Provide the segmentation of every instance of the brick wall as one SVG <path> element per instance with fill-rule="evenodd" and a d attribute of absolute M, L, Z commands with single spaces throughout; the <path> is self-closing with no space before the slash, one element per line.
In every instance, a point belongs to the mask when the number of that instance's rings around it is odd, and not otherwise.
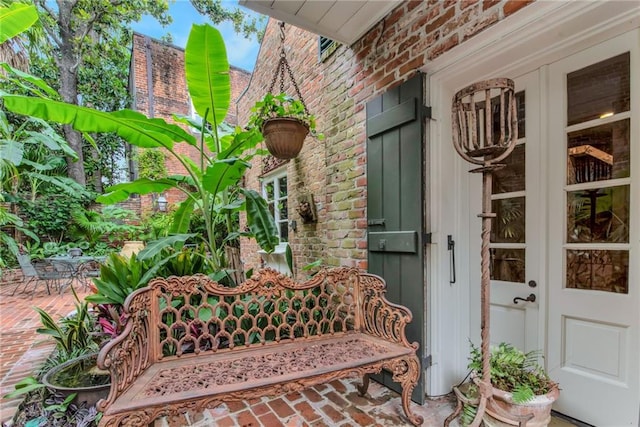
<path fill-rule="evenodd" d="M 298 221 L 298 231 L 288 233 L 297 269 L 321 257 L 327 265 L 344 265 L 367 269 L 366 236 L 366 161 L 365 106 L 368 101 L 409 78 L 424 64 L 526 6 L 530 1 L 499 0 L 491 1 L 467 0 L 405 1 L 352 46 L 341 46 L 322 63 L 318 63 L 318 37 L 290 25 L 286 25 L 286 47 L 287 57 L 309 110 L 318 116 L 318 130 L 325 133 L 325 142 L 308 138 L 300 155 L 286 164 L 289 182 L 289 206 L 290 218 Z M 277 22 L 271 19 L 268 24 L 249 88 L 238 104 L 240 123 L 245 122 L 251 106 L 264 95 L 273 75 L 279 52 L 280 43 Z M 298 193 L 312 192 L 318 208 L 318 220 L 316 224 L 303 225 L 295 212 Z M 259 261 L 254 243 L 245 241 L 241 246 L 246 267 L 257 266 Z M 258 189 L 260 176 L 264 173 L 262 163 L 257 158 L 246 180 L 247 187 Z M 290 86 L 286 92 L 294 95 Z"/>
<path fill-rule="evenodd" d="M 171 123 L 173 114 L 187 115 L 191 113 L 191 108 L 184 70 L 184 50 L 180 48 L 134 32 L 131 64 L 132 82 L 131 90 L 134 98 L 133 108 L 149 117 L 160 117 Z M 231 124 L 237 124 L 237 117 L 234 104 L 239 95 L 244 91 L 247 86 L 251 76 L 250 72 L 232 66 L 230 71 L 231 87 L 231 105 L 226 120 Z M 184 170 L 181 164 L 172 156 L 166 156 L 166 163 L 168 174 L 183 174 Z M 193 159 L 199 159 L 197 149 L 187 144 L 177 144 L 174 150 Z M 165 196 L 170 204 L 178 202 L 185 198 L 182 192 L 176 190 L 167 192 Z M 152 209 L 152 200 L 150 195 L 141 197 L 142 210 L 146 211 Z M 149 90 L 149 80 L 151 80 L 152 91 Z"/>

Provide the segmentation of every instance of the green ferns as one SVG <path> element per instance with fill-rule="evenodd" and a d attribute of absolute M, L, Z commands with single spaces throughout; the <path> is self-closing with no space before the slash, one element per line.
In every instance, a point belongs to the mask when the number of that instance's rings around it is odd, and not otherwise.
<path fill-rule="evenodd" d="M 539 352 L 535 351 L 524 353 L 510 344 L 501 343 L 496 347 L 492 347 L 490 360 L 491 380 L 494 387 L 512 393 L 514 403 L 525 403 L 531 400 L 537 395 L 543 395 L 549 392 L 555 384 L 548 376 L 542 367 L 537 362 Z M 481 376 L 482 372 L 482 356 L 479 348 L 471 344 L 471 354 L 469 368 Z"/>

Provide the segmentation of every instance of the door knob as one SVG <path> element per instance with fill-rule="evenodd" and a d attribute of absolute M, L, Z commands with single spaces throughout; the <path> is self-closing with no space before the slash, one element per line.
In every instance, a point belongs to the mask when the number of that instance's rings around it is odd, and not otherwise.
<path fill-rule="evenodd" d="M 535 302 L 536 300 L 536 295 L 532 293 L 526 298 L 516 297 L 513 299 L 513 303 L 518 305 L 518 301 L 531 302 Z"/>

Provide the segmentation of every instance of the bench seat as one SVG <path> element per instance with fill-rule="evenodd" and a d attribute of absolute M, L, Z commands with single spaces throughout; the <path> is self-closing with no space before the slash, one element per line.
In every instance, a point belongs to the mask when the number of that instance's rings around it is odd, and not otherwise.
<path fill-rule="evenodd" d="M 232 351 L 214 353 L 188 358 L 175 359 L 158 362 L 145 371 L 131 388 L 121 395 L 107 410 L 107 414 L 111 414 L 201 398 L 219 396 L 224 401 L 224 396 L 245 391 L 248 387 L 256 389 L 282 383 L 287 383 L 301 379 L 317 377 L 335 371 L 347 371 L 351 368 L 361 367 L 413 353 L 412 349 L 360 333 L 354 333 L 336 338 L 323 336 L 301 342 L 297 341 Z"/>

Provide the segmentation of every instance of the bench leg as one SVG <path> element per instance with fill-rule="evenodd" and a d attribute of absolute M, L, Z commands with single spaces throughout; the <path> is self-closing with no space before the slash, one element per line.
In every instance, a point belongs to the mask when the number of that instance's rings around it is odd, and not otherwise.
<path fill-rule="evenodd" d="M 369 374 L 364 374 L 363 377 L 362 383 L 356 385 L 358 391 L 360 395 L 361 396 L 365 396 L 367 392 L 369 384 L 369 380 L 370 380 Z"/>
<path fill-rule="evenodd" d="M 422 425 L 424 418 L 416 414 L 412 413 L 410 406 L 412 392 L 418 382 L 420 375 L 420 363 L 418 357 L 416 356 L 399 359 L 392 361 L 390 368 L 393 373 L 393 380 L 401 384 L 403 390 L 402 393 L 402 404 L 404 412 L 411 423 L 417 426 Z"/>

